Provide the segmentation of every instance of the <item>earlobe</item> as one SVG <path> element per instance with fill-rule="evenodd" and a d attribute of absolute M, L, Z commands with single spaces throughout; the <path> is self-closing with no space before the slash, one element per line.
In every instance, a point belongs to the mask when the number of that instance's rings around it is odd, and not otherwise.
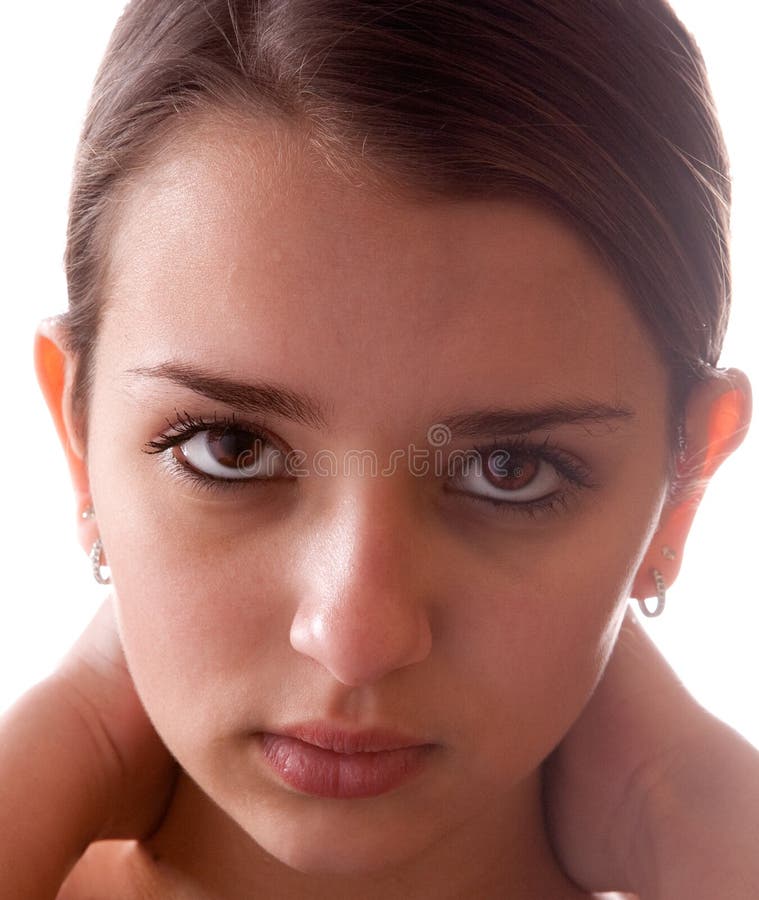
<path fill-rule="evenodd" d="M 696 384 L 689 395 L 685 412 L 685 456 L 678 462 L 677 483 L 671 497 L 663 509 L 658 527 L 634 581 L 631 597 L 640 600 L 657 595 L 657 580 L 655 572 L 659 573 L 666 588 L 672 585 L 679 571 L 686 542 L 696 511 L 711 478 L 725 459 L 740 445 L 746 434 L 751 418 L 752 394 L 749 380 L 741 370 L 718 371 L 712 378 Z"/>

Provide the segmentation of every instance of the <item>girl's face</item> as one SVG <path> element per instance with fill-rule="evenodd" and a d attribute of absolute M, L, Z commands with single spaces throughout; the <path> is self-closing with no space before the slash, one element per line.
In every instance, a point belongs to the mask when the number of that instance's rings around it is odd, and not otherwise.
<path fill-rule="evenodd" d="M 665 370 L 616 282 L 577 235 L 552 214 L 521 202 L 426 202 L 395 197 L 340 179 L 294 134 L 207 121 L 142 172 L 119 209 L 90 411 L 89 472 L 98 522 L 115 582 L 123 644 L 138 691 L 167 747 L 206 794 L 269 852 L 303 870 L 365 868 L 420 852 L 446 835 L 507 817 L 510 803 L 579 715 L 610 655 L 636 573 L 665 500 L 667 447 Z M 313 743 L 374 728 L 402 733 L 426 749 L 348 758 L 274 736 L 314 722 Z"/>

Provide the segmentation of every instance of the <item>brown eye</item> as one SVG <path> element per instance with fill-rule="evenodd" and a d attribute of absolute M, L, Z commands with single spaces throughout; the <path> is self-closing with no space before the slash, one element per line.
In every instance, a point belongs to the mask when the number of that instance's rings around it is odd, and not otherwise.
<path fill-rule="evenodd" d="M 240 428 L 226 427 L 222 429 L 210 429 L 199 431 L 187 440 L 176 446 L 175 455 L 179 462 L 210 478 L 229 480 L 263 480 L 280 476 L 283 457 L 282 453 L 265 436 Z"/>
<path fill-rule="evenodd" d="M 488 455 L 484 469 L 490 478 L 494 487 L 499 489 L 515 491 L 530 484 L 537 474 L 540 467 L 540 461 L 530 454 L 522 453 L 513 453 L 503 449 L 499 449 Z"/>
<path fill-rule="evenodd" d="M 478 449 L 474 462 L 464 467 L 454 479 L 453 485 L 456 490 L 474 497 L 513 505 L 533 503 L 548 497 L 561 489 L 563 482 L 563 477 L 539 449 L 528 451 L 503 447 L 489 449 Z"/>

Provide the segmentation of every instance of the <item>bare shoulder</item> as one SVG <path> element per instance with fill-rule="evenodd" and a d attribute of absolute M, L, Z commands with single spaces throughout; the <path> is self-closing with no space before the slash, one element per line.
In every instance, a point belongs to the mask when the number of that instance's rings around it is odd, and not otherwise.
<path fill-rule="evenodd" d="M 59 890 L 56 900 L 159 900 L 159 896 L 152 888 L 141 867 L 135 864 L 135 841 L 102 841 L 91 844 L 77 863 Z"/>

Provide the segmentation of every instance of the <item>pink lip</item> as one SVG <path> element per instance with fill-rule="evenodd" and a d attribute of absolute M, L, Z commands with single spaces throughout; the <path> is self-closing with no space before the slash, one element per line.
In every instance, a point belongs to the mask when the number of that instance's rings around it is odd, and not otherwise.
<path fill-rule="evenodd" d="M 350 732 L 319 721 L 280 729 L 275 733 L 266 732 L 259 734 L 261 748 L 265 759 L 283 781 L 299 792 L 325 798 L 361 798 L 381 795 L 403 784 L 421 771 L 434 745 L 395 731 L 379 729 Z"/>

